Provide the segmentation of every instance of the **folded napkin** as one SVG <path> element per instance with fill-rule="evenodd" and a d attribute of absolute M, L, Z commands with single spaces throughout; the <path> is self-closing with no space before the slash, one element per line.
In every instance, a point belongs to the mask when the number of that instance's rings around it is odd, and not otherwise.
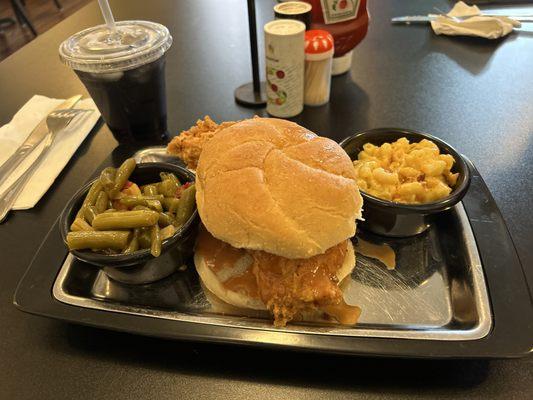
<path fill-rule="evenodd" d="M 13 209 L 17 210 L 33 208 L 52 184 L 101 116 L 91 98 L 83 100 L 76 104 L 75 108 L 91 109 L 95 112 L 83 114 L 77 117 L 62 131 L 57 134 L 47 154 L 40 164 L 39 168 L 29 180 L 14 204 Z M 6 161 L 24 141 L 38 124 L 43 119 L 56 107 L 65 100 L 54 99 L 39 95 L 35 95 L 18 111 L 10 122 L 0 128 L 0 166 Z M 13 172 L 5 181 L 0 183 L 0 189 L 9 185 L 31 166 L 43 149 L 44 145 L 44 140 Z"/>
<path fill-rule="evenodd" d="M 433 31 L 440 36 L 440 34 L 458 36 L 474 36 L 492 39 L 502 37 L 510 33 L 514 27 L 521 27 L 520 22 L 504 16 L 498 17 L 482 15 L 480 9 L 476 6 L 469 6 L 460 0 L 447 15 L 450 17 L 471 17 L 461 21 L 455 21 L 442 15 L 431 15 L 437 18 L 431 24 Z"/>

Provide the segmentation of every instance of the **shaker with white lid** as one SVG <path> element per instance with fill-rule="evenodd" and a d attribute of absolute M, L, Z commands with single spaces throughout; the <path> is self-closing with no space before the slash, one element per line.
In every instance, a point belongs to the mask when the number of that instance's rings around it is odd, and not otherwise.
<path fill-rule="evenodd" d="M 285 1 L 274 6 L 274 13 L 276 19 L 290 19 L 297 20 L 303 22 L 306 26 L 306 30 L 311 28 L 311 15 L 312 7 L 309 3 L 302 1 Z"/>
<path fill-rule="evenodd" d="M 302 112 L 304 96 L 304 40 L 305 24 L 297 20 L 285 19 L 268 22 L 264 27 L 265 43 L 267 90 L 267 111 L 271 116 L 286 118 L 295 116 Z"/>
<path fill-rule="evenodd" d="M 324 30 L 310 30 L 305 33 L 305 77 L 304 104 L 310 106 L 319 106 L 328 102 L 330 95 L 331 79 L 332 63 L 334 51 L 334 40 L 331 34 Z"/>

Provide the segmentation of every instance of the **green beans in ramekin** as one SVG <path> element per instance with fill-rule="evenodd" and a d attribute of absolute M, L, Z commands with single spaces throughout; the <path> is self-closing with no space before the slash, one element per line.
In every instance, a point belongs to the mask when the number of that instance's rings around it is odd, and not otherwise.
<path fill-rule="evenodd" d="M 131 158 L 126 160 L 116 169 L 110 167 L 103 170 L 99 178 L 93 182 L 74 220 L 66 237 L 66 244 L 70 250 L 89 249 L 96 252 L 100 251 L 107 254 L 130 254 L 141 249 L 149 248 L 152 255 L 157 258 L 160 254 L 162 241 L 171 237 L 192 216 L 195 206 L 195 185 L 188 182 L 182 184 L 173 172 L 161 172 L 159 181 L 148 183 L 141 187 L 129 179 L 137 166 L 135 160 Z M 150 242 L 139 242 L 138 238 L 144 231 L 149 232 Z M 160 231 L 160 219 L 165 229 Z M 133 234 L 135 229 L 138 229 L 137 235 Z"/>
<path fill-rule="evenodd" d="M 63 212 L 60 223 L 62 237 L 71 254 L 81 260 L 104 268 L 105 272 L 116 280 L 128 283 L 145 283 L 160 279 L 163 273 L 167 275 L 182 265 L 185 257 L 192 252 L 195 231 L 199 220 L 195 202 L 194 174 L 185 168 L 165 163 L 141 163 L 131 170 L 132 162 L 128 159 L 120 169 L 108 168 L 103 170 L 99 177 L 84 186 L 71 200 Z M 150 273 L 134 273 L 134 268 L 146 270 L 142 265 L 153 264 Z"/>

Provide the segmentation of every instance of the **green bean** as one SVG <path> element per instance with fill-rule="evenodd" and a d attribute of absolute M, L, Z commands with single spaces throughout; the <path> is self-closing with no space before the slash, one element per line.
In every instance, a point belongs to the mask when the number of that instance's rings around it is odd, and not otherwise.
<path fill-rule="evenodd" d="M 158 257 L 161 253 L 161 239 L 159 227 L 156 223 L 151 229 L 151 244 L 150 251 L 151 253 L 154 257 Z"/>
<path fill-rule="evenodd" d="M 78 211 L 75 217 L 75 219 L 81 219 L 85 220 L 84 213 L 85 215 L 85 209 L 87 206 L 83 204 L 82 205 Z"/>
<path fill-rule="evenodd" d="M 103 212 L 108 208 L 109 200 L 107 193 L 105 191 L 101 191 L 98 195 L 95 204 L 96 209 L 98 213 L 102 213 Z"/>
<path fill-rule="evenodd" d="M 130 254 L 138 250 L 139 248 L 139 241 L 140 229 L 138 228 L 134 230 L 133 236 L 128 245 L 124 250 L 123 253 L 126 254 Z"/>
<path fill-rule="evenodd" d="M 163 241 L 173 236 L 177 229 L 173 225 L 169 225 L 165 227 L 160 229 L 160 233 L 161 241 Z"/>
<path fill-rule="evenodd" d="M 140 232 L 138 239 L 140 247 L 144 249 L 146 248 L 150 248 L 151 246 L 151 234 L 150 230 L 146 229 L 142 229 Z"/>
<path fill-rule="evenodd" d="M 179 199 L 178 199 L 174 197 L 165 197 L 162 202 L 164 208 L 168 211 L 172 213 L 175 213 L 177 208 L 179 204 Z"/>
<path fill-rule="evenodd" d="M 160 213 L 159 216 L 158 222 L 161 227 L 170 226 L 168 225 L 173 225 L 173 223 L 174 219 L 172 215 L 168 213 Z"/>
<path fill-rule="evenodd" d="M 87 222 L 92 225 L 94 220 L 94 219 L 98 214 L 97 210 L 95 206 L 87 205 L 84 209 L 84 217 Z"/>
<path fill-rule="evenodd" d="M 72 224 L 71 223 L 70 230 L 73 231 L 94 231 L 94 230 L 91 225 L 81 218 L 76 218 Z"/>
<path fill-rule="evenodd" d="M 93 227 L 97 230 L 104 230 L 127 229 L 150 226 L 156 224 L 160 214 L 154 211 L 140 210 L 130 211 L 97 214 L 92 223 Z"/>
<path fill-rule="evenodd" d="M 170 180 L 174 182 L 179 184 L 180 183 L 177 177 L 176 177 L 174 173 L 170 172 L 162 172 L 158 175 L 160 175 L 161 181 Z"/>
<path fill-rule="evenodd" d="M 161 195 L 143 195 L 139 196 L 125 196 L 118 199 L 120 203 L 128 207 L 133 207 L 137 205 L 148 206 L 149 206 L 148 201 L 154 200 L 159 201 L 159 202 L 163 200 L 163 196 Z"/>
<path fill-rule="evenodd" d="M 162 212 L 163 210 L 163 208 L 161 202 L 158 200 L 147 200 L 146 202 L 149 208 L 158 212 Z"/>
<path fill-rule="evenodd" d="M 130 159 L 125 160 L 122 164 L 118 169 L 116 173 L 114 184 L 109 194 L 111 198 L 115 198 L 118 194 L 123 188 L 126 183 L 134 170 L 136 166 L 136 161 L 132 158 L 128 158 Z"/>
<path fill-rule="evenodd" d="M 179 183 L 171 179 L 166 179 L 164 180 L 158 184 L 158 191 L 166 197 L 175 197 L 180 186 Z"/>
<path fill-rule="evenodd" d="M 132 210 L 146 210 L 150 211 L 150 208 L 146 206 L 138 205 L 134 207 L 133 206 Z"/>
<path fill-rule="evenodd" d="M 147 201 L 143 199 L 135 196 L 126 196 L 118 199 L 119 203 L 120 203 L 127 207 L 133 207 L 139 205 L 147 206 L 146 202 Z"/>
<path fill-rule="evenodd" d="M 151 185 L 147 185 L 143 186 L 143 194 L 146 195 L 159 195 L 158 190 L 156 185 L 149 184 Z"/>
<path fill-rule="evenodd" d="M 104 189 L 107 193 L 108 192 L 113 188 L 115 181 L 116 172 L 116 168 L 111 167 L 107 167 L 101 172 L 100 177 L 100 181 L 102 185 L 103 191 Z"/>
<path fill-rule="evenodd" d="M 178 207 L 176 211 L 176 215 L 175 226 L 180 226 L 186 223 L 193 213 L 195 205 L 195 197 L 196 189 L 194 184 L 183 191 L 182 195 L 179 202 Z"/>
<path fill-rule="evenodd" d="M 88 205 L 94 205 L 97 199 L 98 194 L 102 190 L 102 186 L 99 180 L 96 180 L 91 186 L 85 198 L 81 207 L 76 216 L 76 218 L 81 218 L 84 212 L 84 207 Z"/>
<path fill-rule="evenodd" d="M 157 189 L 158 186 L 161 181 L 157 181 L 159 182 L 154 182 L 146 184 L 139 186 L 139 187 L 144 194 L 144 189 L 148 186 L 153 186 Z M 155 193 L 158 194 L 160 193 Z"/>
<path fill-rule="evenodd" d="M 84 249 L 109 249 L 122 250 L 127 246 L 130 233 L 130 231 L 80 231 L 76 232 L 68 232 L 66 240 L 69 250 Z"/>

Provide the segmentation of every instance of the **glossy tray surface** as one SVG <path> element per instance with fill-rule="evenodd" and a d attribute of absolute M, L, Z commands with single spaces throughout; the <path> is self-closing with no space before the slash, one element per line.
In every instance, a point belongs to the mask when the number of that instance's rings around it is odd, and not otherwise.
<path fill-rule="evenodd" d="M 97 268 L 79 261 L 68 255 L 56 231 L 58 226 L 53 227 L 20 284 L 15 297 L 15 304 L 22 310 L 75 322 L 147 335 L 185 339 L 359 354 L 394 355 L 422 357 L 482 357 L 523 355 L 530 351 L 531 326 L 524 317 L 533 315 L 530 295 L 523 281 L 522 270 L 502 219 L 477 171 L 472 166 L 474 173 L 473 185 L 463 202 L 438 217 L 434 225 L 422 235 L 405 239 L 385 239 L 360 231 L 355 239 L 388 244 L 396 251 L 397 269 L 389 270 L 379 261 L 358 254 L 356 267 L 351 276 L 343 282 L 346 302 L 362 307 L 361 321 L 354 327 L 343 326 L 326 321 L 300 321 L 281 329 L 273 327 L 268 315 L 237 310 L 222 304 L 204 291 L 191 260 L 172 276 L 150 285 L 124 285 L 113 281 Z M 167 156 L 163 148 L 153 147 L 135 152 L 136 161 L 178 161 Z M 111 157 L 107 164 L 129 156 L 134 152 L 126 147 Z M 488 237 L 499 240 L 500 246 L 497 252 L 489 245 Z M 498 266 L 505 260 L 508 274 L 498 276 Z M 509 304 L 503 296 L 511 290 L 514 294 Z M 489 199 L 480 207 L 480 199 Z M 484 222 L 480 231 L 479 222 Z"/>
<path fill-rule="evenodd" d="M 357 255 L 357 265 L 352 274 L 342 283 L 347 303 L 360 306 L 362 313 L 358 324 L 353 328 L 330 323 L 295 323 L 277 331 L 336 335 L 393 338 L 448 340 L 469 340 L 480 339 L 489 333 L 491 325 L 490 307 L 481 263 L 469 222 L 461 204 L 441 216 L 431 229 L 413 238 L 385 240 L 396 252 L 396 269 L 388 271 L 381 262 L 361 255 Z M 268 315 L 251 314 L 238 310 L 209 301 L 213 296 L 206 296 L 191 261 L 173 276 L 154 284 L 138 286 L 120 284 L 110 279 L 102 271 L 68 256 L 54 285 L 53 294 L 56 299 L 67 304 L 107 311 L 126 313 L 211 325 L 230 327 L 235 326 L 266 330 L 274 329 Z M 164 148 L 153 147 L 137 152 L 134 157 L 140 162 L 176 161 L 165 154 Z M 368 241 L 382 244 L 384 240 L 361 231 L 358 236 Z"/>

